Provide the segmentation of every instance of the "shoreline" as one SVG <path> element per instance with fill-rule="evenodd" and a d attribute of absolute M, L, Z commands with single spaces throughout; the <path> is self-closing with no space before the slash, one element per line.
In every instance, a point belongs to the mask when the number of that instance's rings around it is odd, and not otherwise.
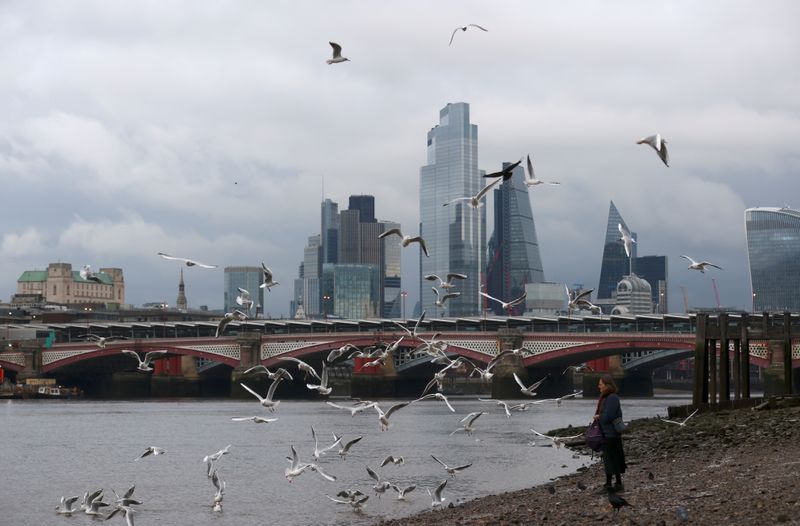
<path fill-rule="evenodd" d="M 541 485 L 517 491 L 495 494 L 397 519 L 378 521 L 379 526 L 427 526 L 449 524 L 468 526 L 551 524 L 556 525 L 581 525 L 609 521 L 615 524 L 674 525 L 678 524 L 743 525 L 800 524 L 800 407 L 780 407 L 762 410 L 744 409 L 699 413 L 682 427 L 651 418 L 632 421 L 623 438 L 628 468 L 623 478 L 624 490 L 618 493 L 633 506 L 622 508 L 615 516 L 602 487 L 604 480 L 602 461 Z M 679 515 L 679 509 L 689 517 L 684 522 Z M 572 448 L 585 453 L 583 445 Z M 555 430 L 555 434 L 565 434 L 566 430 Z M 579 428 L 569 429 L 574 434 Z"/>

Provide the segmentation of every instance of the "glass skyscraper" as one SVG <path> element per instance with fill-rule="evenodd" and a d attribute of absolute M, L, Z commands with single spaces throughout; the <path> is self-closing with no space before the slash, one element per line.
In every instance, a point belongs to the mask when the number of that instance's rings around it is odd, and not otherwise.
<path fill-rule="evenodd" d="M 601 268 L 599 285 L 595 295 L 599 300 L 613 298 L 617 288 L 617 285 L 622 278 L 636 271 L 635 265 L 629 269 L 629 259 L 626 254 L 618 227 L 619 223 L 628 228 L 628 226 L 611 200 L 609 210 Z M 636 246 L 635 242 L 632 246 L 631 265 L 636 260 Z M 632 237 L 636 240 L 636 232 L 631 232 Z"/>
<path fill-rule="evenodd" d="M 260 288 L 263 276 L 261 267 L 242 266 L 224 267 L 224 306 L 225 312 L 231 312 L 235 309 L 241 310 L 252 317 L 256 316 L 256 305 L 263 309 L 264 303 L 264 289 Z M 255 303 L 251 311 L 247 311 L 245 307 L 237 304 L 236 299 L 239 294 L 238 287 L 245 289 L 250 293 L 250 297 Z"/>
<path fill-rule="evenodd" d="M 745 222 L 753 302 L 754 312 L 771 311 L 791 311 L 796 312 L 800 310 L 800 212 L 786 208 L 759 207 L 747 209 L 745 213 Z"/>
<path fill-rule="evenodd" d="M 636 271 L 636 275 L 649 283 L 651 288 L 651 299 L 654 306 L 658 309 L 656 312 L 662 314 L 668 313 L 668 278 L 667 256 L 642 256 L 636 258 L 634 262 L 634 267 Z"/>
<path fill-rule="evenodd" d="M 476 195 L 488 180 L 482 178 L 483 173 L 478 168 L 478 127 L 470 122 L 468 103 L 449 103 L 440 112 L 440 123 L 427 133 L 427 164 L 420 169 L 420 234 L 425 239 L 430 257 L 426 257 L 420 249 L 420 295 L 422 307 L 430 315 L 468 316 L 480 314 L 479 287 L 485 262 L 484 249 L 486 245 L 485 206 L 474 210 L 462 201 L 446 207 L 442 205 L 456 198 Z M 444 311 L 434 307 L 435 297 L 431 289 L 432 282 L 423 279 L 423 275 L 434 274 L 444 277 L 449 272 L 465 273 L 469 278 L 459 283 L 457 290 L 461 292 L 461 297 L 446 301 Z"/>
<path fill-rule="evenodd" d="M 493 190 L 494 200 L 494 232 L 489 241 L 489 250 L 486 274 L 488 294 L 503 301 L 509 301 L 522 295 L 525 291 L 525 284 L 544 282 L 544 276 L 528 188 L 524 183 L 524 167 L 518 166 L 513 170 L 511 178 L 501 184 Z M 498 303 L 490 301 L 485 305 L 499 315 L 506 314 Z M 525 311 L 526 304 L 522 303 L 512 310 L 510 314 L 519 315 Z M 503 163 L 504 169 L 511 163 Z"/>

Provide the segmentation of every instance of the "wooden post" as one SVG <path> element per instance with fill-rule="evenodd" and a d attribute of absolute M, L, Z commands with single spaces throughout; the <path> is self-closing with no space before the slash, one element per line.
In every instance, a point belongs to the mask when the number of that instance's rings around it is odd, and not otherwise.
<path fill-rule="evenodd" d="M 741 364 L 740 355 L 740 339 L 732 339 L 733 345 L 733 355 L 734 359 L 732 376 L 734 383 L 734 399 L 737 401 L 741 399 L 741 379 L 740 368 Z"/>
<path fill-rule="evenodd" d="M 696 318 L 696 336 L 695 349 L 694 372 L 693 405 L 696 406 L 702 403 L 708 403 L 708 342 L 706 338 L 706 332 L 707 314 L 699 313 Z"/>
<path fill-rule="evenodd" d="M 728 316 L 727 313 L 720 313 L 718 316 L 720 339 L 719 338 L 720 346 L 719 393 L 719 402 L 730 401 L 730 370 L 729 347 L 729 341 L 727 335 Z"/>
<path fill-rule="evenodd" d="M 740 347 L 741 357 L 741 371 L 740 369 L 741 376 L 742 392 L 743 398 L 748 399 L 750 398 L 750 387 L 749 383 L 750 373 L 749 338 L 748 328 L 749 320 L 747 314 L 742 314 L 741 337 L 741 343 Z"/>
<path fill-rule="evenodd" d="M 792 394 L 793 387 L 792 364 L 792 350 L 791 327 L 791 312 L 784 312 L 784 353 L 783 357 L 784 373 L 784 393 L 788 395 Z"/>
<path fill-rule="evenodd" d="M 717 359 L 716 346 L 717 340 L 713 339 L 709 339 L 709 381 L 710 385 L 709 392 L 709 404 L 713 405 L 717 405 Z"/>

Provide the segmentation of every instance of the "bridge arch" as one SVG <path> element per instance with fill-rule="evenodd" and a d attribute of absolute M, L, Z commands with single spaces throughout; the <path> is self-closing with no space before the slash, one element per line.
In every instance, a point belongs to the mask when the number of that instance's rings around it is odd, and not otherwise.
<path fill-rule="evenodd" d="M 694 352 L 694 345 L 688 342 L 648 340 L 610 340 L 573 346 L 525 357 L 522 364 L 526 367 L 582 363 L 590 360 L 623 353 L 640 351 L 673 350 L 677 349 L 689 352 Z"/>

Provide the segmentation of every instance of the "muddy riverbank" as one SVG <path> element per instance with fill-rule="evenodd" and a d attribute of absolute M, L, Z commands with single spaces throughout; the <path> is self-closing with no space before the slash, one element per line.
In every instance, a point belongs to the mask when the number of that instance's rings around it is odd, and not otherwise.
<path fill-rule="evenodd" d="M 615 515 L 602 486 L 604 480 L 602 464 L 597 462 L 582 471 L 533 488 L 490 496 L 396 520 L 380 522 L 380 526 L 476 525 L 579 525 L 599 523 L 655 525 L 695 524 L 720 525 L 744 525 L 800 524 L 800 407 L 765 407 L 760 410 L 744 409 L 696 414 L 683 427 L 653 419 L 638 420 L 631 423 L 624 437 L 628 468 L 623 480 L 625 489 L 618 494 L 632 504 Z M 565 435 L 575 430 L 559 430 Z"/>

